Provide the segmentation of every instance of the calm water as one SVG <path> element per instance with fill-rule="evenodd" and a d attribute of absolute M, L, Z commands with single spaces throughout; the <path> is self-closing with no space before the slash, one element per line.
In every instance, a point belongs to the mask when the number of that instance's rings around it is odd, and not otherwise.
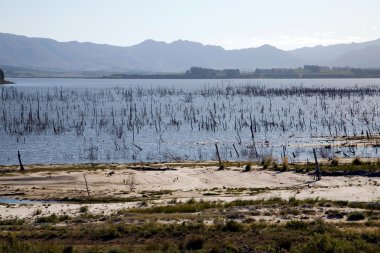
<path fill-rule="evenodd" d="M 35 200 L 25 200 L 10 198 L 0 197 L 0 203 L 5 204 L 37 204 L 52 203 L 56 203 L 51 201 Z"/>
<path fill-rule="evenodd" d="M 230 93 L 231 87 L 261 87 L 266 88 L 321 87 L 347 88 L 358 87 L 380 87 L 380 79 L 323 79 L 269 80 L 116 80 L 88 79 L 11 79 L 17 84 L 0 87 L 0 164 L 17 164 L 17 149 L 21 152 L 24 164 L 49 163 L 125 162 L 188 160 L 204 160 L 215 159 L 215 142 L 219 145 L 222 158 L 226 160 L 247 160 L 269 155 L 278 158 L 285 153 L 292 160 L 304 160 L 312 158 L 310 144 L 323 146 L 331 143 L 325 137 L 348 135 L 359 135 L 367 130 L 374 134 L 379 134 L 380 120 L 378 106 L 380 99 L 379 95 L 352 94 L 335 97 L 322 94 L 310 94 L 306 97 L 298 94 L 256 95 L 241 95 Z M 325 156 L 377 156 L 377 148 L 358 148 L 354 150 L 341 148 L 325 150 L 321 147 L 319 154 Z M 254 134 L 255 149 L 253 150 L 251 128 L 252 121 L 255 127 Z"/>

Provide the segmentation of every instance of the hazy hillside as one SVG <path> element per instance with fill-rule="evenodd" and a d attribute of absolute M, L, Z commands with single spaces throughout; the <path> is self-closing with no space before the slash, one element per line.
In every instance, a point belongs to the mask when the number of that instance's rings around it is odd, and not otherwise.
<path fill-rule="evenodd" d="M 76 70 L 108 70 L 131 71 L 135 70 L 144 71 L 183 71 L 193 66 L 216 68 L 238 68 L 248 70 L 253 70 L 257 68 L 280 67 L 296 67 L 301 66 L 302 62 L 296 59 L 286 52 L 270 46 L 237 50 L 226 50 L 218 46 L 204 45 L 200 43 L 180 40 L 171 43 L 159 42 L 152 40 L 147 40 L 137 45 L 129 47 L 122 47 L 89 43 L 67 42 L 58 42 L 50 39 L 32 38 L 22 36 L 0 33 L 0 64 L 8 66 Z"/>
<path fill-rule="evenodd" d="M 310 48 L 304 48 L 288 51 L 281 50 L 269 45 L 265 45 L 260 47 L 236 50 L 226 50 L 219 46 L 204 45 L 200 43 L 180 40 L 169 43 L 147 40 L 134 46 L 124 47 L 90 43 L 68 42 L 58 42 L 52 39 L 32 38 L 16 35 L 0 33 L 0 66 L 61 71 L 80 71 L 139 72 L 182 72 L 194 66 L 219 69 L 234 68 L 253 71 L 257 68 L 293 68 L 302 66 L 306 64 L 312 64 L 330 66 L 380 67 L 380 40 L 361 43 L 342 44 L 327 46 L 318 46 Z"/>
<path fill-rule="evenodd" d="M 369 46 L 361 49 L 348 52 L 339 57 L 334 61 L 334 65 L 339 66 L 348 66 L 364 68 L 376 67 L 380 67 L 380 45 L 376 46 Z"/>
<path fill-rule="evenodd" d="M 367 47 L 376 46 L 380 46 L 380 39 L 361 43 L 339 44 L 327 46 L 306 47 L 288 51 L 292 56 L 301 60 L 308 64 L 322 65 L 329 66 L 333 66 L 337 64 L 340 66 L 350 66 L 354 67 L 354 65 L 349 65 L 352 63 L 343 63 L 341 65 L 337 59 L 350 52 L 363 49 Z M 377 61 L 372 67 L 380 67 L 380 61 Z M 361 61 L 366 62 L 366 58 L 358 58 L 357 60 Z"/>

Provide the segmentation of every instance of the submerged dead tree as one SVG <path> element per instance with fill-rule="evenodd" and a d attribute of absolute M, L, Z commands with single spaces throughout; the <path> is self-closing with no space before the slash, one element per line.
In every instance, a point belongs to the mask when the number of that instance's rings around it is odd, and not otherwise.
<path fill-rule="evenodd" d="M 22 163 L 21 158 L 20 152 L 18 149 L 18 159 L 20 167 L 20 171 L 24 171 L 25 169 Z"/>
<path fill-rule="evenodd" d="M 223 170 L 224 168 L 224 167 L 221 160 L 218 147 L 216 143 L 215 144 L 216 152 L 218 159 L 219 163 L 219 167 L 218 170 Z"/>

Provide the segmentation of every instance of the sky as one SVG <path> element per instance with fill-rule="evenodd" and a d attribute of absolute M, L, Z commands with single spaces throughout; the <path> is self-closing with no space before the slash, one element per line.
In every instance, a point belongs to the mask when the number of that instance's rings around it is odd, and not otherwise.
<path fill-rule="evenodd" d="M 90 42 L 123 46 L 130 46 L 141 42 L 147 39 L 170 42 L 180 39 L 200 42 L 204 44 L 218 45 L 228 49 L 234 49 L 256 47 L 267 44 L 286 50 L 307 46 L 326 45 L 341 43 L 361 42 L 380 38 L 380 0 L 374 0 L 190 0 L 52 0 L 0 0 L 0 32 L 36 37 L 51 38 L 60 41 L 71 41 Z"/>

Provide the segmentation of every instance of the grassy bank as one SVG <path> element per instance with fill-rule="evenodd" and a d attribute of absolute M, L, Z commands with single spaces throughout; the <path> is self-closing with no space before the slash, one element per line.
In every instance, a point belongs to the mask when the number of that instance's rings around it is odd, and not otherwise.
<path fill-rule="evenodd" d="M 379 226 L 367 224 L 344 225 L 338 226 L 324 223 L 320 219 L 312 222 L 290 221 L 282 225 L 257 222 L 246 224 L 228 220 L 224 222 L 216 219 L 212 226 L 201 223 L 164 224 L 153 222 L 135 225 L 133 224 L 117 223 L 78 225 L 73 225 L 66 227 L 39 226 L 39 227 L 21 225 L 15 226 L 8 232 L 0 232 L 0 252 L 52 252 L 162 252 L 379 252 L 380 234 Z"/>

